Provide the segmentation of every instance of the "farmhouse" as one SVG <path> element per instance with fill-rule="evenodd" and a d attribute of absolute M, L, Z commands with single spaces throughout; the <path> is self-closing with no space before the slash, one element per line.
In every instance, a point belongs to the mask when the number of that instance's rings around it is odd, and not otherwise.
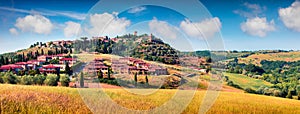
<path fill-rule="evenodd" d="M 103 60 L 104 62 L 104 60 L 100 58 L 96 58 L 98 59 L 95 59 L 89 63 L 88 63 L 84 69 L 85 72 L 92 73 L 96 73 L 100 71 L 100 69 L 103 73 L 107 74 L 108 70 L 108 67 L 104 65 Z"/>
<path fill-rule="evenodd" d="M 38 56 L 37 59 L 39 61 L 46 62 L 50 62 L 48 61 L 52 60 L 52 56 L 46 55 L 40 55 L 42 56 Z"/>
<path fill-rule="evenodd" d="M 6 72 L 10 70 L 14 71 L 12 72 L 17 72 L 24 69 L 22 66 L 13 64 L 9 64 L 11 65 L 4 65 L 0 67 L 0 72 Z"/>
<path fill-rule="evenodd" d="M 48 64 L 50 65 L 45 65 L 41 68 L 38 70 L 42 73 L 55 73 L 60 71 L 60 66 L 56 66 L 52 64 Z"/>
<path fill-rule="evenodd" d="M 70 66 L 73 66 L 77 61 L 77 59 L 73 58 L 61 58 L 59 62 L 60 64 L 64 64 L 69 63 Z"/>
<path fill-rule="evenodd" d="M 123 73 L 129 74 L 133 74 L 137 73 L 140 74 L 144 74 L 159 75 L 164 75 L 168 74 L 167 69 L 160 66 L 147 63 L 145 61 L 133 58 L 127 57 L 123 57 L 125 58 L 120 58 L 117 60 L 113 60 L 112 63 L 112 70 L 116 73 L 124 74 Z"/>

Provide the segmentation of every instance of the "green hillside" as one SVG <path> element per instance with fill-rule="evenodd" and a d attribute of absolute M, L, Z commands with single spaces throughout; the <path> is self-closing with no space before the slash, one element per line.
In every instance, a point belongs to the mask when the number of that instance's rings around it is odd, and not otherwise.
<path fill-rule="evenodd" d="M 223 72 L 224 76 L 228 76 L 229 80 L 233 81 L 234 83 L 238 85 L 244 89 L 247 88 L 251 88 L 256 90 L 260 87 L 263 86 L 268 87 L 272 86 L 272 84 L 263 80 L 252 78 L 249 77 L 241 74 L 228 73 L 224 73 Z"/>

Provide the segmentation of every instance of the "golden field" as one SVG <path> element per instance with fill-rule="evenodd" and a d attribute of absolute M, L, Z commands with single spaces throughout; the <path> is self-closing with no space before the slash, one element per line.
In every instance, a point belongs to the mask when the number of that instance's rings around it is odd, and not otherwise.
<path fill-rule="evenodd" d="M 285 61 L 289 62 L 298 61 L 300 60 L 300 52 L 282 52 L 278 53 L 274 53 L 260 54 L 254 54 L 249 56 L 245 58 L 240 58 L 239 61 L 240 63 L 244 63 L 246 64 L 251 63 L 256 65 L 260 65 L 260 63 L 262 60 L 277 61 Z"/>
<path fill-rule="evenodd" d="M 97 113 L 101 112 L 106 113 L 111 112 L 122 113 L 122 110 L 113 107 L 113 104 L 135 110 L 144 110 L 155 109 L 155 107 L 160 107 L 167 105 L 166 101 L 169 101 L 178 90 L 163 90 L 153 91 L 153 93 L 148 95 L 138 95 L 130 93 L 123 89 L 104 89 L 103 91 L 99 91 L 99 89 L 81 89 L 61 87 L 33 86 L 31 86 L 0 84 L 0 113 L 72 113 L 92 113 L 90 109 L 85 105 L 84 101 L 88 103 L 90 108 Z M 207 113 L 211 114 L 222 113 L 235 113 L 233 114 L 242 113 L 283 113 L 285 114 L 300 113 L 300 101 L 288 99 L 273 97 L 251 94 L 231 92 L 220 92 L 219 96 Z M 198 113 L 200 105 L 207 91 L 196 91 L 196 92 L 192 100 L 187 107 L 182 113 Z M 116 110 L 106 110 L 108 106 Z M 188 90 L 184 90 L 184 93 L 188 93 L 193 91 Z M 107 103 L 111 99 L 114 103 Z M 168 111 L 168 109 L 161 109 L 164 111 Z M 153 90 L 144 90 L 148 92 Z M 180 93 L 176 95 L 180 97 Z M 98 103 L 106 100 L 106 102 Z M 183 97 L 178 99 L 184 99 Z"/>

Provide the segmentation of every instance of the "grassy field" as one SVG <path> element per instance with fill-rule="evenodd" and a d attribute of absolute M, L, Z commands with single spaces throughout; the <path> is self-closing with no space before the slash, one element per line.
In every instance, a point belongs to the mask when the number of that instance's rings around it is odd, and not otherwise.
<path fill-rule="evenodd" d="M 97 112 L 107 113 L 109 112 L 118 113 L 122 113 L 122 108 L 116 108 L 114 110 L 113 104 L 118 104 L 129 109 L 140 110 L 146 110 L 153 109 L 158 106 L 163 106 L 165 102 L 172 98 L 178 90 L 159 90 L 152 94 L 148 95 L 136 95 L 128 92 L 122 89 L 106 89 L 104 90 L 106 94 L 95 89 L 79 89 L 60 87 L 29 86 L 1 84 L 0 87 L 0 113 L 93 113 L 88 109 L 90 108 Z M 226 92 L 220 92 L 219 96 L 213 105 L 208 111 L 209 114 L 224 113 L 288 113 L 300 113 L 300 101 L 266 96 L 242 93 Z M 194 97 L 187 107 L 182 113 L 198 113 L 200 104 L 203 100 L 206 91 L 197 91 Z M 102 103 L 98 103 L 106 97 L 111 98 L 114 103 Z M 89 104 L 89 108 L 85 105 L 84 101 Z M 107 110 L 107 107 L 111 107 L 113 110 Z M 184 93 L 188 93 L 191 91 L 184 91 Z M 106 106 L 104 107 L 98 107 L 100 106 Z"/>
<path fill-rule="evenodd" d="M 251 88 L 256 90 L 257 89 L 261 86 L 271 86 L 272 84 L 268 82 L 258 79 L 251 78 L 241 74 L 228 73 L 224 73 L 224 75 L 229 77 L 229 80 L 233 81 L 236 84 L 243 88 Z"/>
<path fill-rule="evenodd" d="M 300 59 L 300 52 L 279 52 L 281 53 L 276 53 L 260 54 L 255 54 L 251 55 L 246 58 L 240 58 L 239 61 L 241 63 L 247 63 L 245 64 L 251 63 L 256 65 L 260 65 L 260 63 L 262 60 L 277 61 L 288 61 L 286 62 L 299 61 Z"/>

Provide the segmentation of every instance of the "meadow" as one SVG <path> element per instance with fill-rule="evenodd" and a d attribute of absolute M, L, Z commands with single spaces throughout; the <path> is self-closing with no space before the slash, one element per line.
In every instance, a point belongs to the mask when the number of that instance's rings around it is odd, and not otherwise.
<path fill-rule="evenodd" d="M 171 108 L 172 104 L 165 103 L 174 97 L 172 95 L 179 96 L 179 99 L 185 99 L 183 94 L 179 95 L 177 90 L 160 89 L 149 95 L 138 95 L 130 93 L 123 89 L 103 89 L 103 91 L 99 91 L 99 89 L 81 89 L 62 87 L 32 86 L 0 84 L 0 113 L 52 113 L 92 113 L 92 111 L 96 113 L 125 113 L 123 109 L 141 110 L 153 110 L 157 107 L 163 107 L 170 104 Z M 224 113 L 228 114 L 233 113 L 235 114 L 240 113 L 288 113 L 290 114 L 295 113 L 300 113 L 300 101 L 298 100 L 287 99 L 275 97 L 265 96 L 252 94 L 231 92 L 220 92 L 218 97 L 212 107 L 206 112 L 209 114 Z M 160 109 L 162 111 L 169 111 L 170 114 L 173 111 L 184 111 L 181 113 L 198 113 L 200 106 L 207 91 L 196 91 L 194 96 L 185 109 L 183 105 L 183 110 L 177 109 L 169 110 L 168 107 Z M 172 105 L 180 106 L 180 102 L 174 101 Z M 183 93 L 193 93 L 191 90 L 184 90 Z M 126 108 L 115 107 L 116 105 Z"/>
<path fill-rule="evenodd" d="M 233 81 L 236 84 L 243 88 L 251 88 L 256 90 L 257 89 L 261 86 L 269 87 L 273 85 L 272 84 L 263 80 L 259 79 L 252 78 L 241 74 L 228 73 L 224 73 L 223 72 L 224 76 L 228 76 L 229 80 Z"/>

